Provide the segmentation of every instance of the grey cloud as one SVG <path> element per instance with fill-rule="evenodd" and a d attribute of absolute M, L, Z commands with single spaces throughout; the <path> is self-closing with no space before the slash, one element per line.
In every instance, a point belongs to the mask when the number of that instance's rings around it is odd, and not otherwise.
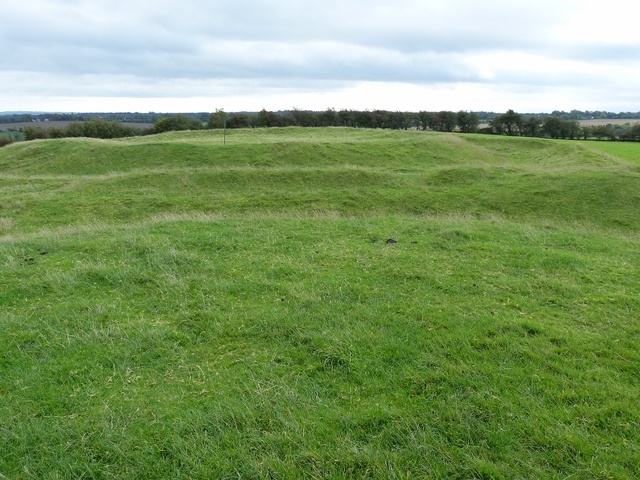
<path fill-rule="evenodd" d="M 637 65 L 640 60 L 638 44 L 611 41 L 608 45 L 590 42 L 588 36 L 560 44 L 557 37 L 567 19 L 583 5 L 583 0 L 520 2 L 509 0 L 405 0 L 397 3 L 379 0 L 329 0 L 314 2 L 287 0 L 185 1 L 154 0 L 24 0 L 3 5 L 2 15 L 0 72 L 15 72 L 25 83 L 24 90 L 53 91 L 33 78 L 46 78 L 51 82 L 67 81 L 72 87 L 57 90 L 86 95 L 187 95 L 191 92 L 227 91 L 234 83 L 240 90 L 280 85 L 291 90 L 325 90 L 358 82 L 401 82 L 421 85 L 457 83 L 522 85 L 525 89 L 540 85 L 565 85 L 586 86 L 595 81 L 607 83 L 606 64 L 619 68 L 621 63 Z M 541 70 L 517 64 L 518 53 L 566 62 L 593 65 L 593 72 L 586 76 L 583 69 L 574 73 L 560 62 Z M 507 51 L 515 61 L 495 66 L 474 58 Z"/>
<path fill-rule="evenodd" d="M 298 44 L 324 42 L 353 46 L 364 46 L 410 55 L 463 52 L 497 48 L 538 48 L 544 44 L 545 32 L 554 17 L 544 9 L 525 7 L 514 8 L 510 2 L 493 1 L 481 2 L 423 2 L 408 0 L 400 4 L 377 1 L 333 1 L 308 3 L 296 1 L 243 1 L 216 3 L 196 0 L 181 2 L 131 0 L 124 9 L 121 2 L 63 2 L 53 0 L 42 10 L 14 6 L 9 13 L 8 28 L 3 35 L 16 41 L 17 54 L 22 58 L 13 64 L 25 69 L 72 68 L 78 72 L 102 71 L 111 72 L 110 64 L 121 62 L 121 68 L 136 72 L 127 60 L 140 54 L 140 64 L 147 66 L 155 58 L 152 71 L 172 77 L 176 66 L 171 60 L 182 63 L 181 57 L 204 63 L 213 59 L 198 55 L 202 43 L 227 41 L 244 42 L 249 48 L 261 41 L 266 45 L 287 43 Z M 252 62 L 252 50 L 236 52 Z M 232 60 L 227 67 L 228 75 L 233 75 L 236 69 Z M 358 78 L 366 78 L 366 69 L 361 69 Z M 486 15 L 491 21 L 478 21 L 480 15 Z M 80 53 L 75 63 L 67 58 Z M 291 67 L 286 61 L 282 61 L 283 70 Z M 353 68 L 346 68 L 347 73 L 355 72 Z M 371 77 L 378 77 L 380 72 L 375 71 Z M 48 57 L 44 63 L 39 59 Z"/>
<path fill-rule="evenodd" d="M 419 82 L 442 81 L 467 81 L 475 79 L 458 56 L 430 52 L 410 53 L 388 49 L 331 42 L 313 42 L 293 44 L 278 42 L 242 41 L 205 41 L 197 47 L 181 49 L 148 49 L 130 50 L 127 46 L 108 49 L 95 44 L 77 43 L 53 44 L 46 50 L 25 46 L 14 50 L 0 61 L 3 70 L 11 69 L 35 72 L 47 72 L 65 74 L 126 74 L 151 78 L 294 78 L 303 79 L 400 81 L 406 79 Z"/>
<path fill-rule="evenodd" d="M 566 58 L 572 58 L 577 60 L 606 63 L 633 62 L 640 62 L 640 41 L 636 44 L 610 44 L 606 45 L 598 44 L 592 44 L 576 46 L 560 47 L 557 50 L 559 55 Z"/>

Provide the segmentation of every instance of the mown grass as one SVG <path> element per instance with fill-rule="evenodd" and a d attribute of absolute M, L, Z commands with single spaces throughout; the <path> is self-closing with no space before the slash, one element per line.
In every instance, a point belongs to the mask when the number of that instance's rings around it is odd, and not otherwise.
<path fill-rule="evenodd" d="M 0 306 L 0 475 L 15 478 L 635 478 L 640 460 L 640 355 L 638 351 L 640 300 L 637 209 L 638 169 L 626 145 L 620 152 L 568 142 L 447 135 L 331 129 L 239 132 L 225 147 L 211 133 L 179 134 L 116 142 L 58 141 L 9 146 L 0 153 Z"/>

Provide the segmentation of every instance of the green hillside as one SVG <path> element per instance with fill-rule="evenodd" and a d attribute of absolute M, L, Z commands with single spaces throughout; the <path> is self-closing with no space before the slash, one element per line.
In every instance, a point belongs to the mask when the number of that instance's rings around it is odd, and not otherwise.
<path fill-rule="evenodd" d="M 462 214 L 475 217 L 498 216 L 524 222 L 554 221 L 565 224 L 638 230 L 640 219 L 636 212 L 640 194 L 637 188 L 640 164 L 627 150 L 639 150 L 635 144 L 622 144 L 620 158 L 591 145 L 610 147 L 606 143 L 564 142 L 534 139 L 341 129 L 286 129 L 270 130 L 232 131 L 225 147 L 218 133 L 184 133 L 140 139 L 108 142 L 97 140 L 60 140 L 22 143 L 3 150 L 0 158 L 1 214 L 12 226 L 1 231 L 5 236 L 61 226 L 142 221 L 155 214 L 201 212 L 232 216 L 248 214 L 330 212 L 351 217 Z"/>
<path fill-rule="evenodd" d="M 640 464 L 640 215 L 640 145 L 611 142 L 579 142 L 409 131 L 286 128 L 228 131 L 225 145 L 219 131 L 179 133 L 113 141 L 72 139 L 15 143 L 0 151 L 0 478 L 634 478 Z"/>

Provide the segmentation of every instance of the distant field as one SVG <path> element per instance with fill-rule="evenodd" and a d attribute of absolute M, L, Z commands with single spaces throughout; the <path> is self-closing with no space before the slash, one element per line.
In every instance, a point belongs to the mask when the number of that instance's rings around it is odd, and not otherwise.
<path fill-rule="evenodd" d="M 64 121 L 51 121 L 49 122 L 33 122 L 11 123 L 4 124 L 0 122 L 0 131 L 15 130 L 19 130 L 28 127 L 41 128 L 45 129 L 50 128 L 66 128 L 70 123 L 74 123 L 76 122 Z M 126 125 L 131 126 L 135 128 L 147 128 L 153 126 L 153 124 L 147 123 L 126 123 Z"/>
<path fill-rule="evenodd" d="M 640 120 L 636 119 L 592 119 L 588 120 L 580 120 L 579 123 L 582 126 L 592 126 L 612 124 L 613 125 L 623 125 L 628 123 L 634 125 L 632 124 L 640 123 Z M 487 122 L 478 126 L 481 128 L 486 128 L 490 126 Z"/>
<path fill-rule="evenodd" d="M 179 132 L 118 140 L 64 139 L 15 143 L 0 151 L 0 478 L 23 479 L 83 478 L 482 479 L 637 479 L 640 447 L 640 143 L 584 142 L 498 136 L 333 128 L 228 130 L 225 145 L 221 131 Z"/>
<path fill-rule="evenodd" d="M 640 123 L 640 119 L 593 119 L 589 120 L 583 120 L 579 121 L 580 125 L 585 126 L 592 126 L 605 125 L 609 124 L 614 125 L 635 124 Z"/>

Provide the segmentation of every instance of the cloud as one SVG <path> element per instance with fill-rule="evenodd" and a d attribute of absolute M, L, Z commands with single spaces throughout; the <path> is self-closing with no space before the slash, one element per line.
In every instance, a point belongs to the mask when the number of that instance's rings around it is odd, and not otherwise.
<path fill-rule="evenodd" d="M 297 0 L 237 0 L 233 2 L 146 0 L 24 0 L 3 5 L 3 27 L 0 33 L 3 55 L 0 59 L 0 77 L 7 86 L 3 101 L 9 100 L 17 109 L 18 96 L 42 99 L 58 97 L 181 98 L 233 97 L 246 99 L 263 91 L 274 92 L 274 84 L 280 96 L 304 94 L 309 104 L 314 91 L 319 102 L 328 100 L 327 95 L 348 95 L 354 87 L 379 83 L 391 88 L 444 89 L 471 99 L 475 90 L 505 92 L 515 86 L 545 95 L 557 87 L 596 93 L 603 105 L 616 103 L 608 90 L 613 83 L 624 91 L 640 81 L 640 37 L 632 15 L 620 15 L 620 9 L 608 10 L 595 0 L 516 2 L 504 0 L 406 0 L 399 3 L 377 0 L 326 0 L 320 3 Z M 628 94 L 629 108 L 640 108 L 640 101 Z"/>
<path fill-rule="evenodd" d="M 473 2 L 456 0 L 428 2 L 408 0 L 399 4 L 379 1 L 328 1 L 310 3 L 298 1 L 242 1 L 217 3 L 195 0 L 180 2 L 133 0 L 126 2 L 126 8 L 117 8 L 125 2 L 39 0 L 24 0 L 2 12 L 7 27 L 3 29 L 3 37 L 15 45 L 11 63 L 35 71 L 75 68 L 76 73 L 110 73 L 117 67 L 128 73 L 144 68 L 173 77 L 180 63 L 228 63 L 230 59 L 247 65 L 269 57 L 272 64 L 288 67 L 298 59 L 298 63 L 314 64 L 319 46 L 326 50 L 330 45 L 336 57 L 350 56 L 355 62 L 366 66 L 368 53 L 383 54 L 381 60 L 392 59 L 389 70 L 397 66 L 394 58 L 479 51 L 498 48 L 543 48 L 552 25 L 557 22 L 559 7 L 552 10 L 523 6 L 514 7 L 511 2 L 499 1 Z M 190 67 L 192 74 L 209 70 Z M 226 47 L 232 47 L 234 56 L 230 58 Z M 227 73 L 234 74 L 233 61 Z M 221 69 L 211 69 L 213 74 L 221 74 Z M 360 77 L 367 75 L 363 68 Z M 484 16 L 488 21 L 477 21 Z"/>

